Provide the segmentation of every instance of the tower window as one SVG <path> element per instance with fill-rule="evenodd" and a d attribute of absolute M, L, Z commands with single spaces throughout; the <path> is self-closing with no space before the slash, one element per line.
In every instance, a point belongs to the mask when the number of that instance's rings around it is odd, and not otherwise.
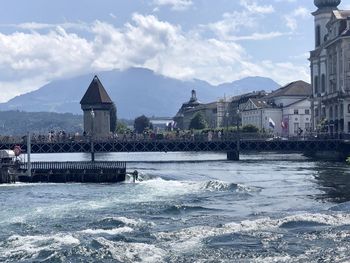
<path fill-rule="evenodd" d="M 319 91 L 318 86 L 319 79 L 318 76 L 315 76 L 314 79 L 314 91 L 316 95 L 317 95 Z"/>
<path fill-rule="evenodd" d="M 315 38 L 316 42 L 316 47 L 320 46 L 321 42 L 321 30 L 320 25 L 317 25 L 316 28 L 315 32 L 316 36 L 315 35 L 316 40 Z"/>

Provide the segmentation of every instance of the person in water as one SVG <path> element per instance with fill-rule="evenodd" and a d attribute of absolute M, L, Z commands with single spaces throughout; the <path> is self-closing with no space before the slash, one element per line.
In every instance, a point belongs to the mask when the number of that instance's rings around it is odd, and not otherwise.
<path fill-rule="evenodd" d="M 133 175 L 133 181 L 135 184 L 136 180 L 138 180 L 138 171 L 136 170 L 135 169 L 132 175 Z"/>

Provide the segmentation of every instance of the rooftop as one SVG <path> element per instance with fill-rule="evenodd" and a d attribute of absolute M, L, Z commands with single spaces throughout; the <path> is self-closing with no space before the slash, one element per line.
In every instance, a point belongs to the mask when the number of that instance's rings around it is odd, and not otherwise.
<path fill-rule="evenodd" d="M 285 86 L 280 88 L 268 95 L 268 98 L 272 98 L 286 96 L 303 96 L 308 97 L 312 95 L 312 88 L 310 84 L 300 80 L 288 84 Z"/>
<path fill-rule="evenodd" d="M 80 104 L 84 105 L 97 104 L 111 104 L 113 103 L 107 92 L 103 86 L 101 82 L 97 76 L 95 76 L 92 81 L 87 90 L 85 94 L 80 102 Z"/>

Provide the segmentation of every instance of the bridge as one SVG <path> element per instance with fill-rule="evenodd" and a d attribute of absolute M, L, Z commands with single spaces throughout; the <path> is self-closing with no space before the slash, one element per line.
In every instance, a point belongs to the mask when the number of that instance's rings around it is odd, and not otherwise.
<path fill-rule="evenodd" d="M 292 153 L 304 153 L 312 155 L 321 152 L 330 152 L 339 154 L 342 158 L 346 158 L 350 153 L 350 144 L 347 140 L 337 139 L 302 138 L 285 140 L 280 139 L 250 138 L 244 138 L 233 137 L 229 138 L 225 138 L 209 140 L 201 138 L 192 140 L 176 138 L 174 139 L 129 139 L 125 140 L 121 139 L 113 139 L 97 140 L 85 139 L 57 141 L 31 141 L 31 153 L 41 154 L 46 153 L 90 153 L 121 152 L 226 152 L 228 160 L 239 160 L 239 154 L 242 152 L 269 152 Z M 27 144 L 25 141 L 0 142 L 0 150 L 5 149 L 12 149 L 17 145 L 21 147 L 23 153 L 27 153 Z"/>

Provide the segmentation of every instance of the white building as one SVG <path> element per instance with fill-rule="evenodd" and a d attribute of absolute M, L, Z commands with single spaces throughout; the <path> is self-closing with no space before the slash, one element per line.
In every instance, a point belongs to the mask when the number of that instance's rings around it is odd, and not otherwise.
<path fill-rule="evenodd" d="M 246 105 L 245 109 L 241 112 L 242 122 L 242 126 L 252 125 L 258 128 L 263 131 L 270 132 L 276 134 L 281 134 L 282 130 L 281 126 L 275 124 L 280 124 L 282 121 L 282 113 L 280 108 L 274 107 L 272 105 L 268 104 L 266 98 L 262 98 L 260 99 L 251 99 L 244 105 Z"/>
<path fill-rule="evenodd" d="M 346 11 L 341 11 L 337 8 L 342 0 L 313 0 L 318 10 L 313 13 L 315 20 L 315 50 L 311 51 L 310 59 L 311 75 L 313 91 L 312 109 L 313 130 L 319 130 L 326 131 L 330 133 L 350 133 L 350 10 Z"/>
<path fill-rule="evenodd" d="M 249 100 L 245 107 L 241 112 L 243 126 L 249 125 L 253 125 L 262 130 L 273 133 L 277 135 L 288 136 L 293 136 L 303 134 L 310 131 L 311 123 L 311 103 L 309 99 L 312 92 L 311 85 L 303 81 L 295 81 L 273 92 L 264 98 L 250 99 Z"/>

